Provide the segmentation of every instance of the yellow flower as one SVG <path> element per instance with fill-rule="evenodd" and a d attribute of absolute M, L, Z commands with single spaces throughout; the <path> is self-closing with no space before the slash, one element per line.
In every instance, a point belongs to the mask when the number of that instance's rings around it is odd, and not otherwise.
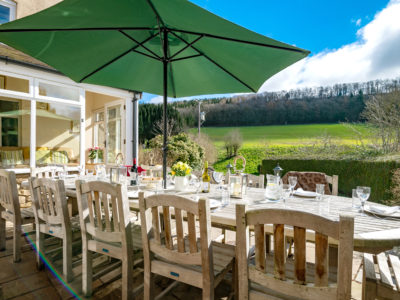
<path fill-rule="evenodd" d="M 174 175 L 175 175 L 175 171 L 171 171 L 171 174 Z"/>
<path fill-rule="evenodd" d="M 190 169 L 186 169 L 186 174 L 189 175 L 190 173 Z"/>

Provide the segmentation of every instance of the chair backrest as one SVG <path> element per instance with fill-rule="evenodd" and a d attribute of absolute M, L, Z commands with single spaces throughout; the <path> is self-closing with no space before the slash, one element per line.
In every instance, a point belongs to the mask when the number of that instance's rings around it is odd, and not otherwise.
<path fill-rule="evenodd" d="M 239 281 L 239 292 L 242 296 L 247 293 L 249 285 L 248 280 L 267 287 L 272 290 L 279 291 L 286 296 L 304 299 L 350 299 L 351 293 L 354 222 L 353 216 L 340 216 L 340 220 L 336 221 L 306 212 L 282 209 L 271 209 L 247 210 L 247 206 L 242 204 L 236 204 L 237 237 L 236 241 Z M 336 283 L 332 283 L 332 278 L 329 278 L 328 249 L 328 238 L 338 239 L 338 266 Z M 293 270 L 288 270 L 286 263 L 285 230 L 293 228 L 294 236 L 294 257 Z M 315 232 L 315 271 L 307 272 L 310 266 L 306 261 L 306 233 Z M 268 260 L 265 249 L 265 236 L 264 231 L 265 225 L 273 225 L 274 239 L 274 256 Z M 255 265 L 248 265 L 250 241 L 249 236 L 249 226 L 254 226 L 255 240 Z M 310 283 L 312 273 L 314 273 L 314 280 Z M 273 266 L 268 267 L 268 263 Z"/>
<path fill-rule="evenodd" d="M 67 206 L 67 202 L 64 184 L 63 180 L 54 180 L 46 178 L 38 178 L 32 177 L 29 179 L 32 198 L 32 204 L 37 224 L 38 223 L 46 223 L 50 225 L 63 225 L 66 230 L 70 231 L 70 220 Z"/>
<path fill-rule="evenodd" d="M 145 198 L 143 193 L 139 193 L 139 203 L 141 218 L 143 250 L 144 256 L 149 257 L 151 252 L 176 264 L 201 265 L 203 272 L 203 281 L 207 279 L 213 287 L 213 267 L 211 239 L 211 225 L 209 200 L 201 199 L 197 202 L 190 199 L 178 196 L 162 194 L 150 196 Z M 172 227 L 171 213 L 175 215 L 176 235 L 177 237 L 175 245 L 172 238 Z M 199 225 L 200 233 L 198 237 L 196 234 L 196 216 L 199 220 Z M 162 228 L 160 224 L 160 213 L 162 212 L 164 227 Z M 183 225 L 183 218 L 187 218 L 187 232 Z M 197 242 L 199 237 L 200 245 Z"/>
<path fill-rule="evenodd" d="M 102 181 L 97 181 L 85 182 L 77 179 L 76 184 L 78 204 L 82 236 L 89 234 L 92 239 L 108 243 L 122 243 L 124 247 L 131 247 L 131 234 L 129 214 L 129 204 L 126 191 L 124 194 L 121 184 L 113 184 Z"/>
<path fill-rule="evenodd" d="M 14 214 L 16 218 L 21 218 L 20 211 L 20 205 L 19 201 L 17 184 L 16 179 L 15 173 L 11 171 L 1 170 L 0 168 L 0 205 L 4 208 L 10 211 Z"/>
<path fill-rule="evenodd" d="M 297 184 L 295 188 L 295 189 L 300 188 L 301 188 L 306 191 L 311 191 L 315 192 L 316 190 L 316 184 L 325 184 L 325 194 L 327 195 L 331 195 L 332 193 L 329 186 L 326 174 L 325 173 L 317 172 L 304 172 L 290 171 L 285 174 L 282 178 L 282 180 L 284 184 L 288 184 L 288 178 L 289 176 L 293 176 L 297 177 Z"/>
<path fill-rule="evenodd" d="M 265 177 L 263 174 L 256 176 L 258 175 L 251 174 L 247 174 L 248 178 L 247 185 L 248 187 L 263 188 L 265 187 Z"/>
<path fill-rule="evenodd" d="M 63 166 L 47 166 L 43 167 L 39 167 L 31 168 L 31 175 L 32 177 L 43 178 L 54 178 L 55 176 L 59 176 L 59 175 L 61 172 L 66 173 L 66 168 Z"/>
<path fill-rule="evenodd" d="M 339 179 L 338 175 L 331 175 L 333 176 L 326 175 L 326 179 L 327 181 L 331 186 L 332 195 L 337 196 L 338 194 L 338 189 Z"/>

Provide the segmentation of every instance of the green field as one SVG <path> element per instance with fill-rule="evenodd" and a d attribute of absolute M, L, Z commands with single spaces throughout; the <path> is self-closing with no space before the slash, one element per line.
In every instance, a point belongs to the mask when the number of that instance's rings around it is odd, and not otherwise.
<path fill-rule="evenodd" d="M 209 136 L 214 142 L 219 149 L 223 144 L 224 136 L 230 131 L 234 129 L 239 129 L 243 138 L 243 147 L 260 147 L 268 145 L 291 145 L 308 144 L 318 140 L 322 140 L 321 136 L 330 136 L 336 143 L 345 144 L 352 144 L 357 143 L 357 130 L 367 140 L 369 131 L 367 127 L 363 125 L 353 125 L 349 126 L 345 124 L 310 124 L 308 125 L 289 125 L 267 126 L 228 127 L 205 127 L 200 130 Z M 196 133 L 198 129 L 191 129 L 191 133 Z"/>

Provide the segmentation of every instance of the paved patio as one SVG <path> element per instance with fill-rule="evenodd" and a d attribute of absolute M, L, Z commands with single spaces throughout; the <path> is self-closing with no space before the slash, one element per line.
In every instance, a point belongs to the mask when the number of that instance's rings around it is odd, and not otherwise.
<path fill-rule="evenodd" d="M 21 262 L 13 264 L 11 231 L 8 231 L 7 250 L 0 253 L 0 285 L 3 290 L 3 296 L 5 300 L 12 299 L 24 300 L 33 299 L 44 299 L 48 300 L 57 299 L 75 299 L 75 297 L 47 267 L 42 271 L 38 271 L 36 267 L 34 251 L 28 244 L 23 251 Z M 117 299 L 121 298 L 121 287 L 120 268 L 101 277 L 94 282 L 94 294 L 92 299 Z M 180 284 L 163 299 L 185 300 L 190 295 L 191 300 L 201 299 L 201 290 L 184 284 Z M 360 254 L 355 251 L 353 262 L 353 299 L 361 299 L 361 281 L 362 275 Z M 216 299 L 227 299 L 231 291 L 230 283 L 228 280 L 219 285 L 216 291 Z M 156 279 L 156 294 L 161 291 L 169 285 L 170 281 L 161 277 Z M 69 285 L 76 293 L 80 293 L 81 280 L 79 274 L 79 267 L 77 267 L 78 277 Z M 308 258 L 311 262 L 313 258 L 313 244 L 308 244 Z M 143 278 L 140 273 L 135 279 L 135 286 L 139 286 L 143 282 Z M 234 232 L 228 232 L 227 237 L 228 243 L 234 241 Z M 220 231 L 216 229 L 212 231 L 215 236 L 219 235 Z M 138 294 L 137 299 L 143 299 L 142 295 Z"/>

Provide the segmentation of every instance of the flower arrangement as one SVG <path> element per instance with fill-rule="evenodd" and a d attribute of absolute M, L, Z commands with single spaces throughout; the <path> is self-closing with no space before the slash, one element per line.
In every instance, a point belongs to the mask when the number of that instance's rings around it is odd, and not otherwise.
<path fill-rule="evenodd" d="M 88 148 L 88 155 L 89 159 L 93 160 L 97 159 L 95 158 L 102 159 L 103 157 L 103 150 L 100 148 L 98 147 Z"/>
<path fill-rule="evenodd" d="M 171 170 L 171 174 L 177 176 L 186 176 L 190 175 L 192 170 L 190 166 L 186 163 L 179 161 L 172 166 Z"/>

